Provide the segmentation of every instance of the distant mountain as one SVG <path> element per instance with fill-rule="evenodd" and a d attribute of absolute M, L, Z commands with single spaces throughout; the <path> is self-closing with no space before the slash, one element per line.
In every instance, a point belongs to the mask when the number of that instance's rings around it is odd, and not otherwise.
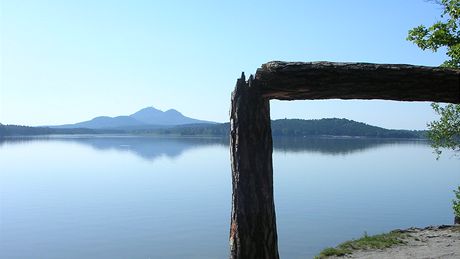
<path fill-rule="evenodd" d="M 50 126 L 53 128 L 77 128 L 100 129 L 137 129 L 158 128 L 166 126 L 171 126 L 191 124 L 215 124 L 215 122 L 205 121 L 191 118 L 185 116 L 176 110 L 171 109 L 164 112 L 153 107 L 147 107 L 127 116 L 120 116 L 114 117 L 102 116 L 86 121 L 73 124 L 69 124 L 56 126 Z"/>
<path fill-rule="evenodd" d="M 73 124 L 62 125 L 58 126 L 50 126 L 53 128 L 80 128 L 95 129 L 114 128 L 126 126 L 132 126 L 143 125 L 143 123 L 138 121 L 135 119 L 128 116 L 122 116 L 112 117 L 104 116 L 100 116 L 88 121 L 81 122 Z"/>

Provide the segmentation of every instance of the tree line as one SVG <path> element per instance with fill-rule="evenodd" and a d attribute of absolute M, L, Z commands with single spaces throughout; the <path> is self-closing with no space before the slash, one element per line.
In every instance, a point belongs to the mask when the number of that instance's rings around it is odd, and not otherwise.
<path fill-rule="evenodd" d="M 346 119 L 339 119 L 333 118 L 331 119 L 308 120 L 294 119 L 272 120 L 272 135 L 275 137 L 298 137 L 321 136 L 337 136 L 356 137 L 379 138 L 407 138 L 411 139 L 418 138 L 425 138 L 426 131 L 392 130 L 374 126 Z M 222 123 L 220 124 L 197 124 L 158 128 L 146 129 L 96 129 L 77 128 L 73 129 L 62 129 L 43 127 L 32 127 L 12 125 L 0 125 L 0 136 L 29 135 L 71 134 L 124 134 L 147 135 L 168 135 L 191 136 L 228 136 L 230 131 L 230 123 Z"/>

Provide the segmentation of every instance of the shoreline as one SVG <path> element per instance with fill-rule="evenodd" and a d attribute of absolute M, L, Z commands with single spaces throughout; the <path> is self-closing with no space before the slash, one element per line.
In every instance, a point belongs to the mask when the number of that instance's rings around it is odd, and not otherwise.
<path fill-rule="evenodd" d="M 400 238 L 401 242 L 400 244 L 396 244 L 389 247 L 380 249 L 372 248 L 364 248 L 354 249 L 349 253 L 339 256 L 335 255 L 331 256 L 319 256 L 315 258 L 334 258 L 338 259 L 342 258 L 357 258 L 361 259 L 368 258 L 378 258 L 382 259 L 399 258 L 460 258 L 460 225 L 456 224 L 457 225 L 450 225 L 430 226 L 423 228 L 417 228 L 413 227 L 406 229 L 397 229 L 388 233 L 397 233 L 402 235 L 405 237 Z"/>

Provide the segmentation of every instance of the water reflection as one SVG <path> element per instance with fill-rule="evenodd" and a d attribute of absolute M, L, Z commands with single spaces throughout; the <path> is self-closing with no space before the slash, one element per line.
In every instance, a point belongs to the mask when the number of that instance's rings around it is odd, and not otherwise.
<path fill-rule="evenodd" d="M 185 152 L 195 148 L 214 145 L 228 145 L 224 139 L 220 138 L 175 138 L 155 137 L 133 136 L 51 136 L 47 137 L 9 138 L 0 139 L 0 147 L 3 145 L 8 145 L 23 144 L 32 142 L 55 141 L 70 143 L 68 142 L 89 146 L 97 150 L 114 150 L 126 152 L 130 152 L 144 159 L 152 161 L 160 157 L 165 156 L 169 158 L 174 159 L 178 157 Z"/>
<path fill-rule="evenodd" d="M 83 136 L 79 135 L 77 136 L 62 136 L 7 138 L 0 138 L 0 147 L 3 145 L 13 145 L 41 141 L 55 141 L 70 142 L 83 145 L 88 146 L 97 150 L 113 150 L 130 152 L 146 160 L 154 160 L 162 156 L 175 159 L 188 150 L 200 147 L 216 145 L 228 148 L 229 143 L 228 138 L 202 138 L 180 137 L 159 137 L 137 136 Z M 401 144 L 420 145 L 428 145 L 427 141 L 423 140 L 378 139 L 352 138 L 274 138 L 273 142 L 274 152 L 295 152 L 318 153 L 330 155 L 347 155 L 375 148 L 391 145 Z"/>
<path fill-rule="evenodd" d="M 291 152 L 303 152 L 318 153 L 330 155 L 347 155 L 358 152 L 362 152 L 366 150 L 391 145 L 401 144 L 420 145 L 426 145 L 429 143 L 425 140 L 416 140 L 394 139 L 378 139 L 356 138 L 275 138 L 273 141 L 274 151 Z"/>

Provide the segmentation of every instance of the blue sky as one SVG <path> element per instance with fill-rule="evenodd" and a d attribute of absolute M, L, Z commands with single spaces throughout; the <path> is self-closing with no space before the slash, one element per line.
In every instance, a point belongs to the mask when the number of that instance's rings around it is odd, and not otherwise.
<path fill-rule="evenodd" d="M 422 51 L 405 39 L 410 28 L 422 24 L 429 25 L 439 19 L 441 11 L 439 6 L 423 0 L 397 0 L 375 1 L 366 0 L 284 1 L 147 1 L 82 0 L 78 1 L 0 0 L 0 122 L 6 124 L 38 125 L 61 124 L 86 120 L 101 115 L 113 116 L 130 114 L 149 105 L 163 110 L 174 108 L 191 117 L 222 122 L 228 120 L 231 92 L 241 71 L 251 74 L 263 63 L 273 60 L 296 61 L 325 61 L 399 63 L 438 66 L 445 58 L 443 51 L 436 53 Z M 271 101 L 272 119 L 285 118 L 304 118 L 343 117 L 389 128 L 424 129 L 427 122 L 436 118 L 428 103 L 409 103 L 386 101 Z"/>

